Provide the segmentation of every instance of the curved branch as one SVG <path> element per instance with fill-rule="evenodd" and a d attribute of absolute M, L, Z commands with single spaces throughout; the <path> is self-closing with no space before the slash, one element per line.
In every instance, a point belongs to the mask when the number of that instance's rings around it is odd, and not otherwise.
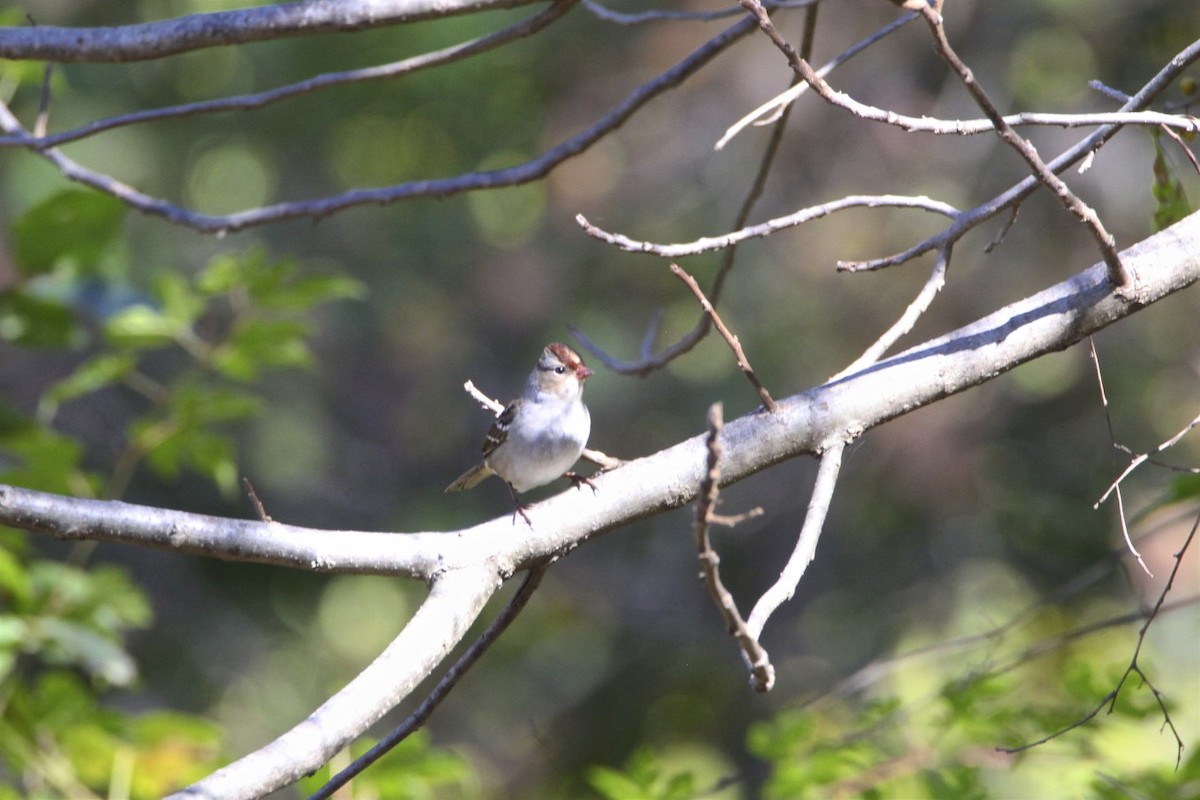
<path fill-rule="evenodd" d="M 588 235 L 628 252 L 646 253 L 665 258 L 677 258 L 727 248 L 749 239 L 767 237 L 779 230 L 795 227 L 845 209 L 863 207 L 870 208 L 889 207 L 916 208 L 956 219 L 960 212 L 951 205 L 922 196 L 880 195 L 851 195 L 830 202 L 806 208 L 789 215 L 772 219 L 719 236 L 705 237 L 687 243 L 675 244 L 664 244 L 635 240 L 622 234 L 607 232 L 594 225 L 582 214 L 576 215 L 576 221 Z"/>
<path fill-rule="evenodd" d="M 486 567 L 450 572 L 432 584 L 430 594 L 401 632 L 375 661 L 301 723 L 262 748 L 221 769 L 188 788 L 170 796 L 176 800 L 234 800 L 260 797 L 293 783 L 324 765 L 327 761 L 407 696 L 449 653 L 465 634 L 501 582 Z"/>
<path fill-rule="evenodd" d="M 317 220 L 348 208 L 366 205 L 385 205 L 418 197 L 446 197 L 471 191 L 500 188 L 528 183 L 542 178 L 561 163 L 580 154 L 606 135 L 619 127 L 644 105 L 663 92 L 676 87 L 739 39 L 755 29 L 755 21 L 746 17 L 711 39 L 658 77 L 640 86 L 590 127 L 523 164 L 496 170 L 469 173 L 449 178 L 421 180 L 372 189 L 357 189 L 316 200 L 287 202 L 226 215 L 213 215 L 198 213 L 140 191 L 109 176 L 82 166 L 56 148 L 47 148 L 38 152 L 66 177 L 115 197 L 137 210 L 201 231 L 220 235 L 280 220 L 306 217 Z M 38 151 L 38 139 L 24 128 L 6 105 L 0 102 L 0 128 L 30 148 Z"/>
<path fill-rule="evenodd" d="M 791 599 L 808 565 L 815 557 L 817 545 L 837 483 L 846 442 L 834 440 L 821 456 L 819 465 L 806 515 L 795 547 L 777 581 L 763 594 L 750 613 L 746 625 L 749 635 L 758 640 L 769 617 L 785 602 Z"/>
<path fill-rule="evenodd" d="M 0 137 L 0 147 L 18 146 L 38 150 L 54 147 L 125 126 L 213 113 L 256 109 L 294 97 L 328 88 L 367 81 L 394 78 L 467 58 L 533 34 L 560 18 L 576 4 L 579 0 L 555 0 L 546 9 L 518 23 L 486 35 L 444 48 L 391 63 L 360 69 L 322 74 L 306 80 L 251 94 L 144 110 L 94 121 L 72 129 L 49 135 L 40 134 L 34 139 L 18 136 Z"/>
<path fill-rule="evenodd" d="M 26 28 L 0 27 L 0 58 L 19 60 L 40 60 L 64 63 L 112 63 L 154 59 L 199 49 L 322 33 L 355 31 L 496 9 L 506 9 L 528 4 L 535 0 L 305 0 L 298 2 L 191 15 L 154 22 L 111 27 L 77 28 L 40 25 Z"/>
<path fill-rule="evenodd" d="M 540 584 L 548 565 L 540 564 L 530 569 L 524 582 L 502 611 L 446 672 L 422 703 L 398 726 L 392 730 L 367 752 L 332 778 L 308 800 L 327 800 L 351 780 L 385 755 L 420 728 L 467 672 L 518 616 Z"/>

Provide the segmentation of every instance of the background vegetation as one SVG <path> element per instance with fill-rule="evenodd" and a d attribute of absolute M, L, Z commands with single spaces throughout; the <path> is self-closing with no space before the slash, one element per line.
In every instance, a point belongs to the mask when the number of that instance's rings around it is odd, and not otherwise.
<path fill-rule="evenodd" d="M 1193 288 L 1095 337 L 1109 405 L 1104 408 L 1087 348 L 1056 354 L 876 430 L 852 447 L 813 568 L 766 634 L 779 673 L 776 691 L 757 696 L 697 577 L 688 511 L 653 517 L 591 544 L 554 566 L 528 609 L 418 736 L 357 782 L 353 797 L 1195 797 L 1200 791 L 1200 576 L 1194 547 L 1139 656 L 1187 748 L 1181 757 L 1151 693 L 1131 678 L 1112 709 L 1071 734 L 1015 757 L 995 752 L 1046 736 L 1088 713 L 1117 684 L 1135 649 L 1141 611 L 1154 602 L 1195 517 L 1197 484 L 1147 467 L 1126 484 L 1126 509 L 1154 580 L 1130 564 L 1113 506 L 1091 507 L 1126 461 L 1109 436 L 1143 453 L 1185 426 L 1200 401 L 1200 306 Z M 657 258 L 627 255 L 583 235 L 573 216 L 644 239 L 678 242 L 729 229 L 756 170 L 766 133 L 752 128 L 716 154 L 711 145 L 737 117 L 788 85 L 786 63 L 754 34 L 587 153 L 531 185 L 282 222 L 218 238 L 135 213 L 11 147 L 0 151 L 0 480 L 20 486 L 230 516 L 254 516 L 239 479 L 249 478 L 274 519 L 330 529 L 445 530 L 507 511 L 507 492 L 499 482 L 450 498 L 441 489 L 474 459 L 487 419 L 460 386 L 469 377 L 491 395 L 511 396 L 545 341 L 569 339 L 568 323 L 621 358 L 637 353 L 647 321 L 661 308 L 663 342 L 693 326 L 697 307 Z M 383 577 L 328 576 L 103 545 L 65 545 L 7 530 L 0 534 L 0 797 L 155 797 L 278 735 L 352 676 L 398 632 L 424 590 Z M 567 138 L 730 22 L 610 23 L 579 7 L 542 35 L 441 69 L 299 97 L 261 109 L 128 127 L 66 146 L 65 152 L 147 192 L 210 213 L 518 163 Z M 777 396 L 822 383 L 874 341 L 925 278 L 923 266 L 856 275 L 835 273 L 835 261 L 899 251 L 939 224 L 909 212 L 861 209 L 744 246 L 720 306 Z M 1088 80 L 1131 91 L 1200 32 L 1200 7 L 1185 1 L 1016 0 L 948 4 L 953 43 L 1007 110 L 1109 110 Z M 147 63 L 58 67 L 52 74 L 51 130 L 138 109 L 255 91 L 329 71 L 379 64 L 479 35 L 528 14 L 519 9 L 371 31 L 214 48 Z M 995 140 L 920 137 L 862 122 L 807 96 L 793 114 L 758 219 L 855 192 L 927 194 L 965 208 L 1019 179 L 1026 167 Z M 642 379 L 601 370 L 587 385 L 595 448 L 631 459 L 702 431 L 707 405 L 720 398 L 731 418 L 758 405 L 718 339 L 711 336 L 689 355 Z M 987 254 L 988 230 L 958 244 L 950 281 L 912 340 L 952 329 L 1097 261 L 1094 243 L 1044 192 L 1029 199 L 1002 245 Z M 761 505 L 766 513 L 718 536 L 725 581 L 736 595 L 755 596 L 775 579 L 802 519 L 814 465 L 791 461 L 725 491 L 724 509 Z M 1200 183 L 1178 152 L 1131 128 L 1071 180 L 1124 246 L 1153 231 L 1155 162 L 1193 207 Z M 837 71 L 837 85 L 857 97 L 914 114 L 972 116 L 967 100 L 914 24 Z M 0 11 L 10 25 L 113 25 L 235 6 L 213 0 L 105 4 L 46 0 Z M 896 18 L 891 5 L 863 0 L 821 5 L 814 64 Z M 37 116 L 43 65 L 0 61 L 0 93 L 22 120 Z M 1078 136 L 1048 128 L 1029 134 L 1046 154 Z M 1172 464 L 1197 464 L 1195 436 L 1168 454 Z M 720 254 L 684 261 L 707 283 Z M 800 15 L 777 12 L 786 36 L 798 35 Z"/>

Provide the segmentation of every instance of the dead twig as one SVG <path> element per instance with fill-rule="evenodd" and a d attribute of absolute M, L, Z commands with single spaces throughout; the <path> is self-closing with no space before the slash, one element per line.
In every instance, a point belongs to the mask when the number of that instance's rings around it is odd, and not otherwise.
<path fill-rule="evenodd" d="M 269 523 L 274 520 L 265 512 L 265 508 L 258 496 L 251 482 L 248 478 L 243 477 L 243 484 L 249 498 L 253 505 L 260 520 L 264 523 Z"/>
<path fill-rule="evenodd" d="M 722 404 L 718 402 L 711 406 L 708 414 L 709 432 L 706 440 L 707 452 L 707 469 L 698 494 L 694 527 L 700 568 L 699 576 L 725 620 L 729 632 L 737 641 L 751 674 L 750 683 L 756 691 L 765 692 L 772 688 L 775 680 L 775 671 L 768 654 L 756 637 L 751 634 L 737 607 L 736 602 L 721 580 L 719 572 L 719 556 L 712 547 L 708 531 L 712 524 L 731 524 L 745 518 L 761 514 L 761 509 L 755 509 L 737 517 L 720 517 L 714 513 L 718 500 L 722 449 L 719 438 L 723 424 Z"/>
<path fill-rule="evenodd" d="M 759 394 L 765 408 L 772 413 L 778 410 L 778 406 L 757 376 L 750 365 L 738 338 L 728 329 L 694 278 L 676 264 L 671 264 L 671 271 L 689 287 L 700 303 L 706 314 L 710 316 L 713 323 L 734 352 L 738 365 Z"/>
<path fill-rule="evenodd" d="M 1114 237 L 1106 230 L 1095 211 L 1070 190 L 1066 183 L 1049 168 L 1029 141 L 1019 135 L 1005 120 L 975 77 L 971 69 L 961 60 L 946 37 L 942 14 L 939 10 L 924 4 L 919 11 L 930 28 L 939 55 L 958 77 L 975 102 L 993 124 L 1000 139 L 1016 151 L 1028 165 L 1038 180 L 1046 186 L 1066 209 L 1086 226 L 1097 243 L 1108 269 L 1110 282 L 1117 288 L 1128 287 L 1130 278 L 1117 253 Z"/>
<path fill-rule="evenodd" d="M 856 360 L 831 378 L 830 382 L 846 377 L 876 362 L 903 336 L 911 331 L 920 317 L 930 306 L 937 295 L 945 285 L 945 279 L 951 255 L 952 247 L 948 245 L 939 251 L 933 270 L 923 287 L 898 320 Z"/>
<path fill-rule="evenodd" d="M 1012 748 L 996 748 L 1000 752 L 1015 754 L 1049 742 L 1091 721 L 1107 706 L 1109 715 L 1114 711 L 1116 702 L 1121 690 L 1130 676 L 1136 674 L 1145 686 L 1149 688 L 1163 716 L 1163 727 L 1170 729 L 1175 739 L 1177 750 L 1176 770 L 1180 765 L 1185 745 L 1171 717 L 1163 695 L 1146 674 L 1138 662 L 1147 631 L 1159 613 L 1180 569 L 1183 558 L 1200 527 L 1200 515 L 1198 515 L 1183 544 L 1174 555 L 1174 566 L 1154 606 L 1139 631 L 1135 648 L 1129 664 L 1114 688 L 1087 714 L 1061 729 L 1035 741 Z"/>

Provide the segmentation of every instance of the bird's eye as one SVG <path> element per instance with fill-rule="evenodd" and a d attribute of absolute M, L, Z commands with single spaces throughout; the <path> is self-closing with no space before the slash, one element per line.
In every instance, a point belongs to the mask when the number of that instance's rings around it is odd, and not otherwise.
<path fill-rule="evenodd" d="M 555 373 L 560 375 L 565 373 L 566 369 L 564 366 L 560 365 L 554 368 Z"/>

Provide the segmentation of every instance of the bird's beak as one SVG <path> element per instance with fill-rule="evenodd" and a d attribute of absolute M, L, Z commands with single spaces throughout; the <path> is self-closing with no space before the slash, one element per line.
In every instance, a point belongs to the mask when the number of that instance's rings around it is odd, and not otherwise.
<path fill-rule="evenodd" d="M 581 363 L 575 370 L 578 380 L 582 381 L 593 375 L 593 371 Z"/>

